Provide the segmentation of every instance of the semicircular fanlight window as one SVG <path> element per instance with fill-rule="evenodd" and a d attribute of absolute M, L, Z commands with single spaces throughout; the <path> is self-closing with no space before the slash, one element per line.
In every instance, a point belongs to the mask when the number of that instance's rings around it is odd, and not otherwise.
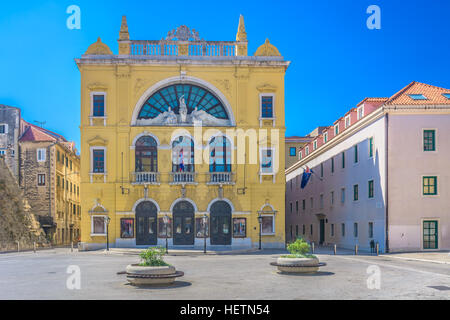
<path fill-rule="evenodd" d="M 191 113 L 196 107 L 219 119 L 230 119 L 221 101 L 211 92 L 201 87 L 190 84 L 175 84 L 163 88 L 154 93 L 144 104 L 139 112 L 138 119 L 152 119 L 156 117 L 161 113 L 168 111 L 169 107 L 178 115 L 179 112 L 180 99 L 183 95 L 188 109 L 188 113 Z"/>

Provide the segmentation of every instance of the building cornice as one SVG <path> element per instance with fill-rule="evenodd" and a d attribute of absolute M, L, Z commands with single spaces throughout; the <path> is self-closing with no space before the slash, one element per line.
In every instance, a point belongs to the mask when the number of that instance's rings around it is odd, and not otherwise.
<path fill-rule="evenodd" d="M 187 65 L 210 66 L 247 66 L 270 67 L 283 67 L 287 69 L 291 62 L 289 61 L 285 61 L 283 57 L 256 57 L 252 56 L 212 57 L 173 56 L 128 56 L 106 55 L 84 55 L 79 59 L 74 59 L 78 66 L 85 65 L 169 65 L 178 65 L 183 64 Z"/>

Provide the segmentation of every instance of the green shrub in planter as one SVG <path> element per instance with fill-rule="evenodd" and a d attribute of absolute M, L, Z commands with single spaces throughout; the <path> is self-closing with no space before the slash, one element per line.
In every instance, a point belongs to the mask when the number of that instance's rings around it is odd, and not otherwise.
<path fill-rule="evenodd" d="M 166 251 L 164 248 L 158 247 L 151 247 L 141 252 L 139 255 L 142 261 L 139 265 L 140 266 L 170 266 L 163 259 L 164 255 L 166 255 Z"/>
<path fill-rule="evenodd" d="M 310 245 L 303 239 L 299 237 L 296 241 L 287 245 L 287 249 L 290 253 L 290 255 L 286 255 L 282 257 L 289 258 L 311 258 L 316 256 L 309 254 L 309 253 L 311 249 Z"/>

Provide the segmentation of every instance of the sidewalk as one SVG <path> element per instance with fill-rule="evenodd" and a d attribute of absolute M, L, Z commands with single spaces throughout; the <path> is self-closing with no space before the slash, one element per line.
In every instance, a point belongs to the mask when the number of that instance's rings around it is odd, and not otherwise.
<path fill-rule="evenodd" d="M 413 252 L 411 253 L 394 253 L 379 255 L 381 256 L 405 260 L 428 262 L 444 264 L 450 264 L 450 252 Z"/>
<path fill-rule="evenodd" d="M 145 249 L 133 248 L 110 248 L 109 252 L 106 250 L 100 250 L 99 253 L 104 254 L 131 255 L 138 255 Z M 230 250 L 207 250 L 206 255 L 225 255 L 242 254 L 258 252 L 259 250 L 256 248 L 250 248 L 252 249 Z M 184 256 L 201 255 L 205 255 L 203 250 L 193 249 L 168 249 L 168 256 Z"/>

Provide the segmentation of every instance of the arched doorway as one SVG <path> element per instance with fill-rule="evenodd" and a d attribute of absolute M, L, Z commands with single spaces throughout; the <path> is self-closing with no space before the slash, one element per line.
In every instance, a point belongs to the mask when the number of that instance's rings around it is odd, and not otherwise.
<path fill-rule="evenodd" d="M 232 240 L 231 227 L 232 210 L 230 205 L 224 201 L 218 201 L 213 203 L 210 209 L 211 222 L 211 245 L 231 245 Z"/>
<path fill-rule="evenodd" d="M 157 245 L 157 208 L 154 202 L 146 201 L 139 204 L 136 208 L 136 245 Z"/>
<path fill-rule="evenodd" d="M 195 234 L 194 230 L 195 216 L 195 211 L 194 207 L 190 202 L 186 201 L 179 201 L 173 208 L 173 245 L 194 245 L 194 240 Z"/>

